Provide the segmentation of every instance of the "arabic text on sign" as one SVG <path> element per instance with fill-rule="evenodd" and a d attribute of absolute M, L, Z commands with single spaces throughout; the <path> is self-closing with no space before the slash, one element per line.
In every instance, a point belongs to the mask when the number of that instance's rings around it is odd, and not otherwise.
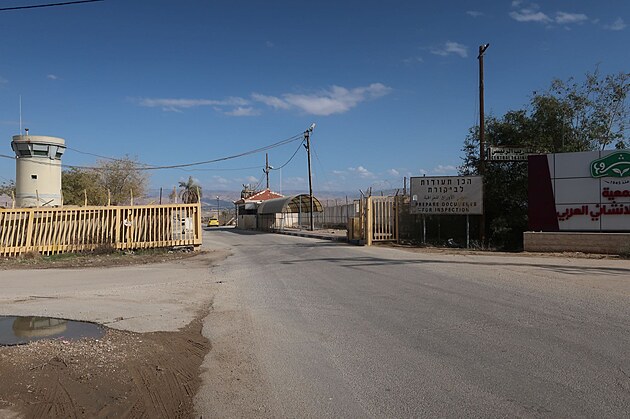
<path fill-rule="evenodd" d="M 630 215 L 630 205 L 614 204 L 604 205 L 595 204 L 595 210 L 590 210 L 590 205 L 583 205 L 579 207 L 565 209 L 563 212 L 557 212 L 558 221 L 565 221 L 574 216 L 578 216 L 582 215 L 586 216 L 590 216 L 592 220 L 598 220 L 601 216 L 608 215 Z"/>

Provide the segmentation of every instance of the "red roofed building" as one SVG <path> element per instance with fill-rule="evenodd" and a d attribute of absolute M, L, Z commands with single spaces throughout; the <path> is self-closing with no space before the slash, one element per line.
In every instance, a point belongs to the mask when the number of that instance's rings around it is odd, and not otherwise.
<path fill-rule="evenodd" d="M 263 202 L 269 200 L 283 197 L 283 195 L 272 191 L 268 189 L 258 192 L 251 191 L 246 188 L 241 192 L 241 199 L 234 202 L 237 210 L 237 228 L 248 229 L 257 229 L 257 207 Z"/>
<path fill-rule="evenodd" d="M 284 195 L 271 191 L 270 189 L 266 189 L 255 193 L 247 197 L 243 197 L 239 200 L 235 202 L 236 205 L 240 205 L 249 202 L 257 202 L 259 203 L 271 199 L 280 198 Z"/>

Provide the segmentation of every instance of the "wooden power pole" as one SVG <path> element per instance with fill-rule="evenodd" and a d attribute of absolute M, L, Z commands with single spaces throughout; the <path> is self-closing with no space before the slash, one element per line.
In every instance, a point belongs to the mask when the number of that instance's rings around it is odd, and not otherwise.
<path fill-rule="evenodd" d="M 308 161 L 308 172 L 309 186 L 310 208 L 310 230 L 314 232 L 314 200 L 312 186 L 311 156 L 310 138 L 310 134 L 313 130 L 316 124 L 312 124 L 304 133 L 304 138 L 306 142 L 305 146 L 307 151 Z"/>
<path fill-rule="evenodd" d="M 266 153 L 266 165 L 264 171 L 266 175 L 266 188 L 268 191 L 269 187 L 269 176 L 270 168 L 268 160 L 268 153 Z"/>
<path fill-rule="evenodd" d="M 490 44 L 479 45 L 479 53 L 478 57 L 479 63 L 479 92 L 480 112 L 479 135 L 479 173 L 482 178 L 482 186 L 483 184 L 483 178 L 485 175 L 485 125 L 484 102 L 484 69 L 483 62 L 484 54 Z M 485 246 L 485 211 L 486 209 L 484 204 L 480 222 L 480 238 L 482 247 Z"/>

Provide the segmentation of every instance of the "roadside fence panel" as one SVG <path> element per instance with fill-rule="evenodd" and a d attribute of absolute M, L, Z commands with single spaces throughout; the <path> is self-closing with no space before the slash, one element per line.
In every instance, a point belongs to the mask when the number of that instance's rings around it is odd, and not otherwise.
<path fill-rule="evenodd" d="M 152 248 L 176 246 L 201 245 L 202 241 L 201 213 L 200 204 L 178 204 L 134 206 L 73 207 L 0 209 L 0 256 L 17 256 L 30 252 L 36 252 L 47 255 L 69 252 L 93 251 L 99 248 L 130 249 Z"/>

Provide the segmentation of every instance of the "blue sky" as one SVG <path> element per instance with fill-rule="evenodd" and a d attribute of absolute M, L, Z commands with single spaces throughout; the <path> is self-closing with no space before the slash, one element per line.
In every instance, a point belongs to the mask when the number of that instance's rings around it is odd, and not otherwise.
<path fill-rule="evenodd" d="M 19 98 L 21 94 L 23 124 L 32 134 L 64 137 L 69 148 L 62 163 L 90 167 L 97 159 L 88 153 L 111 157 L 136 156 L 141 162 L 153 165 L 183 164 L 220 158 L 260 148 L 303 132 L 313 121 L 317 124 L 312 136 L 314 184 L 315 193 L 401 188 L 404 176 L 455 174 L 461 159 L 461 146 L 469 128 L 478 121 L 478 45 L 491 43 L 485 55 L 486 113 L 501 114 L 527 105 L 532 91 L 546 89 L 554 77 L 565 79 L 599 68 L 604 74 L 630 70 L 630 0 L 521 1 L 243 1 L 107 0 L 79 5 L 0 12 L 0 154 L 11 155 L 10 140 L 19 130 Z M 266 158 L 263 153 L 191 168 L 151 171 L 151 188 L 170 188 L 191 174 L 209 191 L 239 192 L 243 183 L 259 183 Z M 271 188 L 277 191 L 308 190 L 306 154 L 302 148 L 283 169 L 271 172 Z M 268 151 L 271 166 L 279 167 L 288 161 L 300 145 L 297 141 Z M 0 181 L 14 178 L 14 161 L 0 158 Z M 0 8 L 46 2 L 37 0 L 0 0 Z"/>

